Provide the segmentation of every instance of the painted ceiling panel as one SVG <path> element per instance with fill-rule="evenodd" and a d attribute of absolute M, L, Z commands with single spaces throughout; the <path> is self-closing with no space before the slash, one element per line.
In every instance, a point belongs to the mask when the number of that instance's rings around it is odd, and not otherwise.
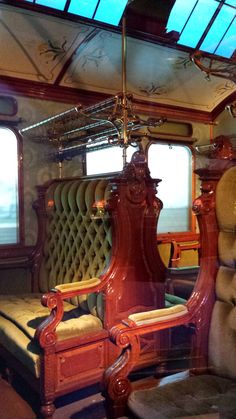
<path fill-rule="evenodd" d="M 49 16 L 27 10 L 5 5 L 0 5 L 0 41 L 1 53 L 0 76 L 8 76 L 21 79 L 31 80 L 73 88 L 105 93 L 114 95 L 122 90 L 122 38 L 120 33 L 103 29 L 83 23 L 70 21 L 54 16 Z M 190 60 L 189 53 L 181 50 L 136 38 L 127 37 L 127 90 L 137 98 L 162 104 L 190 109 L 210 112 L 223 100 L 236 91 L 236 84 L 226 79 L 213 77 L 208 82 L 203 73 L 198 70 Z"/>
<path fill-rule="evenodd" d="M 11 76 L 44 82 L 53 83 L 69 57 L 73 54 L 93 29 L 85 25 L 81 26 L 75 23 L 61 20 L 39 14 L 34 14 L 30 12 L 18 9 L 1 6 L 0 13 L 0 26 L 1 66 L 1 74 Z"/>
<path fill-rule="evenodd" d="M 210 81 L 206 80 L 203 73 L 198 70 L 191 61 L 187 53 L 136 39 L 127 38 L 127 90 L 137 98 L 170 105 L 175 105 L 205 111 L 210 111 L 219 103 L 232 92 L 236 91 L 236 87 L 234 83 L 214 78 Z M 62 80 L 63 86 L 106 92 L 114 95 L 122 90 L 121 36 L 107 31 L 99 31 L 96 35 L 84 48 L 81 52 L 78 51 L 70 67 Z"/>

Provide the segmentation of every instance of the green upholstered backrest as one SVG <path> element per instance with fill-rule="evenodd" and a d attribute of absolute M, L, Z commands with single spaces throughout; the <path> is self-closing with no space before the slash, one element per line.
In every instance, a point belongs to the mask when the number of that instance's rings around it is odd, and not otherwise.
<path fill-rule="evenodd" d="M 225 376 L 236 378 L 236 165 L 226 171 L 221 178 L 217 186 L 216 195 L 216 211 L 219 228 L 219 236 L 218 247 L 220 266 L 216 280 L 216 294 L 217 300 L 214 306 L 210 330 L 209 345 L 209 363 L 214 369 L 216 373 Z"/>
<path fill-rule="evenodd" d="M 46 209 L 46 236 L 44 240 L 43 251 L 43 257 L 40 265 L 39 280 L 40 292 L 46 292 L 53 288 L 58 284 L 69 283 L 91 278 L 100 275 L 106 268 L 110 259 L 112 239 L 111 236 L 111 223 L 108 214 L 101 214 L 98 207 L 100 203 L 106 201 L 110 195 L 110 187 L 108 179 L 82 179 L 54 181 L 47 190 L 45 201 Z M 88 303 L 86 296 L 82 296 L 79 301 L 73 301 L 74 305 L 78 303 L 85 309 L 93 309 L 95 299 L 91 296 L 92 303 Z"/>

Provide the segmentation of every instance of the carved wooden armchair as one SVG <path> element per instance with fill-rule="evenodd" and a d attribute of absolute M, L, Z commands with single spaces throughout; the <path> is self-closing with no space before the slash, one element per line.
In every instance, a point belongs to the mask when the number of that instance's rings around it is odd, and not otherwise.
<path fill-rule="evenodd" d="M 38 215 L 39 225 L 38 241 L 34 257 L 32 295 L 0 296 L 0 354 L 40 392 L 42 417 L 51 418 L 55 409 L 54 402 L 56 397 L 97 382 L 101 379 L 105 368 L 114 360 L 118 353 L 116 346 L 109 341 L 108 337 L 111 327 L 133 312 L 150 310 L 164 305 L 164 290 L 165 270 L 156 249 L 156 222 L 162 203 L 155 197 L 157 181 L 151 179 L 144 157 L 141 153 L 135 153 L 131 163 L 127 165 L 122 173 L 114 179 L 108 177 L 53 180 L 38 188 L 39 199 L 34 204 Z M 157 338 L 150 337 L 144 340 L 140 365 L 147 365 L 157 358 L 159 345 Z"/>
<path fill-rule="evenodd" d="M 187 303 L 178 305 L 173 308 L 133 314 L 111 329 L 110 334 L 111 339 L 122 351 L 118 359 L 106 372 L 104 378 L 104 393 L 106 400 L 109 418 L 121 416 L 125 413 L 132 417 L 147 419 L 175 418 L 188 417 L 232 419 L 236 417 L 236 230 L 236 166 L 227 169 L 224 174 L 215 169 L 211 170 L 203 169 L 198 172 L 202 182 L 202 195 L 194 201 L 193 208 L 198 218 L 200 230 L 201 254 L 200 272 L 193 292 Z M 152 379 L 152 388 L 147 388 L 151 383 L 130 382 L 129 375 L 138 362 L 140 351 L 140 338 L 151 332 L 159 332 L 180 325 L 193 326 L 195 330 L 192 341 L 192 368 L 184 374 L 178 374 L 165 384 L 166 378 L 155 385 Z M 224 167 L 227 162 L 222 162 Z"/>

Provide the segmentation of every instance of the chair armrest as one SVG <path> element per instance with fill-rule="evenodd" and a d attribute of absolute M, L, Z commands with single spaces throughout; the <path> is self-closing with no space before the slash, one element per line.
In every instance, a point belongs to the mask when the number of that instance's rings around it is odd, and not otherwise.
<path fill-rule="evenodd" d="M 65 284 L 62 284 L 57 286 L 49 292 L 42 295 L 41 302 L 43 306 L 48 307 L 50 313 L 48 317 L 40 324 L 36 330 L 35 335 L 35 339 L 37 339 L 42 347 L 50 346 L 56 342 L 56 329 L 57 325 L 61 322 L 64 313 L 63 300 L 80 295 L 94 292 L 98 292 L 107 282 L 106 280 L 102 281 L 101 279 L 95 277 L 88 280 Z"/>
<path fill-rule="evenodd" d="M 132 325 L 139 326 L 150 324 L 158 323 L 163 321 L 172 320 L 181 317 L 186 314 L 188 314 L 188 310 L 186 306 L 182 304 L 178 304 L 176 305 L 171 307 L 160 309 L 132 314 L 128 316 L 128 321 L 131 322 Z"/>
<path fill-rule="evenodd" d="M 164 329 L 168 329 L 176 326 L 190 323 L 191 319 L 191 313 L 186 305 L 180 304 L 167 308 L 159 309 L 146 312 L 141 312 L 129 315 L 128 319 L 123 319 L 122 322 L 112 327 L 110 331 L 110 337 L 113 343 L 114 343 L 121 348 L 125 348 L 132 342 L 136 341 L 140 336 L 151 333 L 159 331 Z"/>
<path fill-rule="evenodd" d="M 61 294 L 63 299 L 72 297 L 73 296 L 81 294 L 85 294 L 93 292 L 99 291 L 100 288 L 99 285 L 103 285 L 101 279 L 95 277 L 87 280 L 79 281 L 73 283 L 61 284 L 56 286 L 55 289 L 56 291 L 60 291 Z"/>

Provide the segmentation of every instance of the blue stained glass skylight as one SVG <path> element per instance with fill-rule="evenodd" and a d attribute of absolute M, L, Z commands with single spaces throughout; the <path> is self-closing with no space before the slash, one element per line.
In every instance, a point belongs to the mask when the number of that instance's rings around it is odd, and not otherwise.
<path fill-rule="evenodd" d="M 236 7 L 236 0 L 226 0 L 225 3 Z"/>
<path fill-rule="evenodd" d="M 66 0 L 36 0 L 36 4 L 49 7 L 54 8 L 58 10 L 64 10 L 65 4 L 66 4 Z"/>
<path fill-rule="evenodd" d="M 227 0 L 223 1 L 215 0 L 176 0 L 170 14 L 167 24 L 167 32 L 173 30 L 180 33 L 178 44 L 184 45 L 196 49 L 230 58 L 234 52 L 236 47 L 236 8 L 236 0 Z"/>
<path fill-rule="evenodd" d="M 193 8 L 197 2 L 197 0 L 176 0 L 176 1 L 172 10 L 169 16 L 169 18 L 167 24 L 167 31 L 176 30 L 174 31 L 180 32 L 182 31 L 187 19 L 188 19 Z"/>
<path fill-rule="evenodd" d="M 110 24 L 114 25 L 118 25 L 120 21 L 122 16 L 128 0 L 100 0 L 94 19 Z"/>
<path fill-rule="evenodd" d="M 219 46 L 216 51 L 216 54 L 221 55 L 225 57 L 230 58 L 234 52 L 236 47 L 236 40 L 235 42 L 236 34 L 236 21 L 234 18 L 234 21 L 228 30 L 224 38 Z"/>
<path fill-rule="evenodd" d="M 55 9 L 61 11 L 66 12 L 90 19 L 94 19 L 101 22 L 113 25 L 119 25 L 124 11 L 129 0 L 34 0 L 18 0 L 33 3 L 36 5 L 44 6 Z"/>
<path fill-rule="evenodd" d="M 232 22 L 233 19 L 235 15 L 235 11 L 233 8 L 223 5 L 207 34 L 203 42 L 200 47 L 201 50 L 207 51 L 211 53 L 214 53 L 218 45 Z M 236 39 L 235 41 L 235 48 L 236 46 Z"/>
<path fill-rule="evenodd" d="M 98 2 L 98 0 L 71 0 L 71 2 L 68 9 L 68 12 L 79 15 L 80 16 L 88 18 L 93 18 L 94 13 L 96 9 Z"/>
<path fill-rule="evenodd" d="M 193 10 L 191 15 L 183 31 L 178 42 L 185 45 L 190 47 L 195 48 L 202 35 L 214 13 L 218 5 L 217 1 L 207 0 L 200 0 L 197 4 Z"/>

